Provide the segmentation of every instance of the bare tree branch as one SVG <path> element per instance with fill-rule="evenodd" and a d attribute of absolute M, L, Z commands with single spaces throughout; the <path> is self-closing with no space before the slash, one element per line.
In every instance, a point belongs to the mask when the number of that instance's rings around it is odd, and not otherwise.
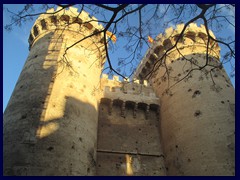
<path fill-rule="evenodd" d="M 141 52 L 150 46 L 145 38 L 149 35 L 153 36 L 159 34 L 155 29 L 163 29 L 172 24 L 184 23 L 185 24 L 174 44 L 166 50 L 164 54 L 155 61 L 151 70 L 147 73 L 145 78 L 152 76 L 156 72 L 158 68 L 162 67 L 166 68 L 165 73 L 166 78 L 172 78 L 170 71 L 167 67 L 165 58 L 169 56 L 170 51 L 176 48 L 179 52 L 186 62 L 190 63 L 194 66 L 188 74 L 196 70 L 203 70 L 207 66 L 212 66 L 212 68 L 220 68 L 209 63 L 209 53 L 212 49 L 211 45 L 212 41 L 219 44 L 227 49 L 220 64 L 230 63 L 232 69 L 235 69 L 235 43 L 234 36 L 227 39 L 215 38 L 210 35 L 209 29 L 217 31 L 224 29 L 225 24 L 229 25 L 231 28 L 235 28 L 235 15 L 228 13 L 230 9 L 235 9 L 235 4 L 224 5 L 210 4 L 191 4 L 155 5 L 140 4 L 136 5 L 122 4 L 116 5 L 96 4 L 94 5 L 81 5 L 81 11 L 88 9 L 91 15 L 100 15 L 99 20 L 92 19 L 85 23 L 98 22 L 103 24 L 103 30 L 95 31 L 88 35 L 78 40 L 70 46 L 66 47 L 65 52 L 63 57 L 67 65 L 67 57 L 66 57 L 68 50 L 77 45 L 77 44 L 102 33 L 103 37 L 103 45 L 105 52 L 108 65 L 104 70 L 108 70 L 126 79 L 125 71 L 133 70 L 129 72 L 127 72 L 129 77 L 134 73 L 134 70 L 141 59 Z M 177 47 L 178 44 L 183 37 L 186 29 L 190 23 L 196 22 L 198 23 L 201 19 L 205 26 L 207 34 L 206 51 L 205 64 L 201 66 L 196 64 L 194 59 L 188 59 L 181 54 Z M 33 4 L 26 4 L 20 12 L 14 12 L 5 7 L 6 11 L 11 17 L 11 22 L 5 25 L 5 30 L 11 30 L 14 25 L 21 26 L 22 23 L 42 14 L 55 14 L 71 6 L 77 6 L 74 4 L 56 4 L 61 8 L 53 12 L 33 12 L 34 8 Z M 123 46 L 127 53 L 124 58 L 118 58 L 118 66 L 115 66 L 112 59 L 111 54 L 115 49 L 118 49 L 119 45 L 113 44 L 109 39 L 108 41 L 107 31 L 111 31 L 113 35 L 109 36 L 110 40 L 113 36 L 118 36 L 119 41 L 123 41 L 126 43 Z M 46 4 L 42 7 L 48 9 L 49 5 Z M 136 22 L 131 18 L 135 16 Z M 65 26 L 72 25 L 70 23 Z M 183 78 L 178 81 L 181 82 Z"/>

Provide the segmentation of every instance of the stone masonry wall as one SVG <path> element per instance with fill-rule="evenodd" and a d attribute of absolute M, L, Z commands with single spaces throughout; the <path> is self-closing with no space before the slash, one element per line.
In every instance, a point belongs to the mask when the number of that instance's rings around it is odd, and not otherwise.
<path fill-rule="evenodd" d="M 165 175 L 164 156 L 161 149 L 159 134 L 159 117 L 156 110 L 150 109 L 146 119 L 146 110 L 144 106 L 139 106 L 136 112 L 136 116 L 134 116 L 134 104 L 126 104 L 123 115 L 120 107 L 122 107 L 119 101 L 113 101 L 113 106 L 110 114 L 109 111 L 109 105 L 105 102 L 101 102 L 99 109 L 98 135 L 97 156 L 97 175 L 126 175 L 124 176 L 133 175 Z"/>
<path fill-rule="evenodd" d="M 190 73 L 191 69 L 203 66 L 206 62 L 206 52 L 210 53 L 208 59 L 210 65 L 219 65 L 220 49 L 217 43 L 210 41 L 210 49 L 206 48 L 207 36 L 204 26 L 198 27 L 194 24 L 190 24 L 177 46 L 170 51 L 163 57 L 167 49 L 171 48 L 179 38 L 183 25 L 178 25 L 176 29 L 168 28 L 163 35 L 159 35 L 140 64 L 132 81 L 126 80 L 121 82 L 116 75 L 111 81 L 107 75 L 101 73 L 105 59 L 102 33 L 98 34 L 78 43 L 76 42 L 92 33 L 101 31 L 103 27 L 99 25 L 95 17 L 91 17 L 84 11 L 80 12 L 75 8 L 54 13 L 58 10 L 51 9 L 37 19 L 30 33 L 29 40 L 29 46 L 30 52 L 3 116 L 3 175 L 138 175 L 235 175 L 235 92 L 225 71 L 221 68 L 206 67 L 200 71 L 196 70 Z M 154 66 L 156 71 L 149 77 L 149 82 L 144 79 Z M 165 64 L 156 63 L 160 58 L 164 59 Z M 210 35 L 215 38 L 210 30 Z"/>
<path fill-rule="evenodd" d="M 235 93 L 228 77 L 224 70 L 220 68 L 212 68 L 210 65 L 202 70 L 196 70 L 190 73 L 190 70 L 202 66 L 206 63 L 206 50 L 207 36 L 204 26 L 198 27 L 193 23 L 187 28 L 183 37 L 177 46 L 169 52 L 165 60 L 166 65 L 169 71 L 169 77 L 164 66 L 160 66 L 156 73 L 150 78 L 153 88 L 160 100 L 160 116 L 160 126 L 161 140 L 165 157 L 165 163 L 167 171 L 167 175 L 235 175 L 235 115 L 234 111 L 235 103 Z M 175 44 L 176 40 L 184 25 L 178 25 L 176 29 L 167 29 L 164 35 L 158 35 L 162 38 L 155 43 L 149 51 L 150 52 L 142 62 L 141 66 L 136 73 L 136 77 L 142 76 L 150 70 L 147 67 L 151 66 L 155 59 L 162 57 L 166 50 Z M 219 60 L 219 53 L 220 49 L 216 43 L 210 41 L 209 56 L 209 63 L 213 65 L 220 65 Z M 214 36 L 210 30 L 210 35 Z M 144 66 L 147 62 L 149 66 Z"/>
<path fill-rule="evenodd" d="M 98 136 L 97 155 L 97 175 L 165 175 L 164 157 L 161 146 L 159 135 L 159 100 L 156 96 L 151 86 L 145 81 L 140 83 L 140 80 L 134 79 L 133 81 L 125 80 L 121 82 L 117 76 L 113 76 L 112 80 L 109 79 L 107 75 L 103 74 L 101 79 L 102 93 L 102 97 L 99 109 Z"/>
<path fill-rule="evenodd" d="M 104 53 L 101 48 L 102 44 L 100 43 L 102 36 L 96 36 L 77 44 L 66 52 L 66 48 L 70 46 L 93 31 L 99 31 L 102 27 L 94 22 L 89 24 L 89 17 L 87 13 L 82 11 L 80 15 L 74 7 L 55 14 L 50 14 L 55 11 L 51 8 L 46 15 L 41 15 L 37 20 L 33 27 L 29 38 L 30 52 L 27 60 L 8 105 L 4 113 L 4 175 L 94 175 L 96 172 L 96 154 L 97 136 L 98 106 L 99 96 L 93 93 L 95 88 L 100 80 L 100 75 L 104 58 Z"/>

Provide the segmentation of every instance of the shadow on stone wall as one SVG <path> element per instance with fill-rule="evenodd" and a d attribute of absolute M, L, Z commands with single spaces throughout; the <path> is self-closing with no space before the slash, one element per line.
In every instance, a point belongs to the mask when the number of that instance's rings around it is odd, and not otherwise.
<path fill-rule="evenodd" d="M 41 129 L 42 133 L 46 133 L 44 137 L 38 140 L 34 148 L 37 155 L 33 157 L 33 166 L 39 168 L 35 173 L 34 169 L 28 173 L 30 174 L 51 175 L 90 175 L 95 174 L 96 158 L 96 137 L 93 136 L 96 131 L 89 121 L 93 119 L 87 117 L 88 113 L 93 114 L 97 114 L 96 109 L 91 105 L 87 103 L 80 101 L 76 98 L 67 96 L 65 105 L 64 116 L 60 118 L 56 119 L 51 119 L 46 122 L 42 122 Z"/>
<path fill-rule="evenodd" d="M 49 48 L 50 40 L 53 36 L 53 33 L 49 33 L 43 37 L 38 40 L 32 48 L 18 80 L 14 90 L 4 113 L 3 128 L 3 142 L 4 146 L 3 150 L 4 168 L 4 175 L 20 175 L 21 173 L 18 169 L 22 167 L 23 169 L 29 165 L 33 156 L 29 151 L 32 147 L 37 142 L 36 133 L 38 127 L 40 122 L 41 117 L 44 113 L 45 109 L 45 103 L 46 99 L 51 92 L 50 86 L 53 81 L 54 73 L 56 69 L 56 62 L 55 64 L 44 69 L 44 65 L 46 58 L 49 53 L 48 46 Z M 53 58 L 52 61 L 57 62 L 53 60 Z"/>
<path fill-rule="evenodd" d="M 4 168 L 3 173 L 5 175 L 81 175 L 93 174 L 95 170 L 95 151 L 94 149 L 96 141 L 94 135 L 87 132 L 97 130 L 87 125 L 89 120 L 87 116 L 88 113 L 92 114 L 94 120 L 97 113 L 95 108 L 91 105 L 74 98 L 75 97 L 66 97 L 66 101 L 63 118 L 51 119 L 47 121 L 43 121 L 48 103 L 51 93 L 57 69 L 57 61 L 62 42 L 62 38 L 54 38 L 53 33 L 49 33 L 37 40 L 31 49 L 30 53 L 21 73 L 10 100 L 4 113 L 3 130 L 3 164 Z M 45 138 L 38 139 L 37 132 L 40 126 L 45 128 L 44 130 L 46 134 Z M 50 47 L 53 44 L 57 45 Z"/>
<path fill-rule="evenodd" d="M 80 101 L 73 97 L 66 97 L 66 102 L 63 118 L 51 119 L 45 122 L 41 122 L 41 128 L 45 134 L 44 138 L 39 139 L 35 136 L 29 136 L 30 140 L 34 138 L 34 141 L 30 141 L 8 142 L 4 142 L 4 175 L 17 176 L 34 175 L 48 175 L 52 176 L 77 175 L 87 175 L 95 174 L 96 158 L 96 141 L 94 142 L 89 136 L 93 135 L 87 132 L 92 131 L 87 124 L 89 119 L 86 118 L 85 112 L 96 114 L 96 110 L 92 105 Z M 10 145 L 14 145 L 16 149 L 6 149 Z M 24 131 L 19 127 L 18 131 Z"/>

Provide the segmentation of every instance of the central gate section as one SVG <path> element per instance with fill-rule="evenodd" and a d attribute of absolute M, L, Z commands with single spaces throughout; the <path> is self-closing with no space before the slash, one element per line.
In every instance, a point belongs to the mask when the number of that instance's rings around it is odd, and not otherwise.
<path fill-rule="evenodd" d="M 120 175 L 146 175 L 144 176 L 152 175 L 165 175 L 164 158 L 161 148 L 159 130 L 159 110 L 158 99 L 152 94 L 142 90 L 142 97 L 138 102 L 134 101 L 137 95 L 133 93 L 138 89 L 129 84 L 127 88 L 132 90 L 121 93 L 125 88 L 118 89 L 114 88 L 111 89 L 107 87 L 105 91 L 105 98 L 102 98 L 99 109 L 98 134 L 97 153 L 97 175 L 109 176 Z M 142 102 L 145 95 L 150 99 L 146 99 L 146 102 Z M 112 97 L 118 98 L 113 100 Z"/>

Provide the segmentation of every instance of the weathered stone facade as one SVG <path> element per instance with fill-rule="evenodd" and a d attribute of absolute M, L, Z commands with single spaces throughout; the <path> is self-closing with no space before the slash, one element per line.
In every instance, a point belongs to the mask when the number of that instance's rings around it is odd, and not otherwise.
<path fill-rule="evenodd" d="M 122 82 L 115 75 L 111 81 L 106 74 L 100 75 L 106 58 L 101 34 L 93 36 L 66 50 L 78 40 L 102 29 L 95 18 L 82 11 L 80 15 L 74 7 L 54 14 L 54 9 L 47 10 L 48 14 L 41 15 L 34 24 L 29 37 L 30 52 L 4 114 L 4 138 L 4 175 L 235 175 L 235 92 L 224 70 L 217 69 L 213 71 L 215 87 L 209 75 L 201 71 L 196 71 L 175 86 L 174 84 L 187 74 L 192 65 L 186 60 L 182 61 L 183 56 L 189 59 L 194 58 L 196 67 L 203 64 L 206 56 L 206 33 L 204 28 L 191 24 L 187 29 L 183 39 L 179 43 L 177 48 L 173 48 L 166 59 L 166 65 L 171 71 L 171 77 L 167 79 L 164 66 L 159 66 L 149 81 L 143 79 L 159 57 L 163 56 L 166 50 L 173 45 L 182 29 L 182 25 L 177 26 L 175 30 L 168 28 L 164 35 L 160 34 L 147 53 L 135 73 L 135 79 L 130 82 L 126 80 Z M 211 63 L 218 63 L 220 47 L 212 42 L 209 52 Z"/>
<path fill-rule="evenodd" d="M 235 175 L 235 169 L 235 92 L 224 69 L 220 69 L 209 66 L 203 70 L 196 70 L 191 72 L 191 69 L 197 69 L 206 64 L 207 38 L 207 34 L 204 26 L 198 27 L 194 24 L 190 24 L 186 30 L 184 36 L 179 41 L 178 45 L 169 51 L 167 57 L 163 54 L 175 44 L 184 25 L 178 25 L 174 31 L 172 28 L 166 30 L 164 35 L 160 34 L 157 41 L 149 50 L 135 74 L 136 77 L 141 77 L 148 73 L 151 66 L 153 66 L 155 58 L 165 57 L 165 64 L 155 66 L 159 69 L 150 77 L 150 82 L 156 95 L 160 98 L 160 132 L 161 142 L 165 159 L 165 165 L 167 169 L 167 175 Z M 220 49 L 217 43 L 210 41 L 210 45 L 208 51 L 210 64 L 220 65 Z M 213 33 L 210 30 L 210 34 L 214 37 Z M 168 70 L 167 74 L 165 66 Z"/>

